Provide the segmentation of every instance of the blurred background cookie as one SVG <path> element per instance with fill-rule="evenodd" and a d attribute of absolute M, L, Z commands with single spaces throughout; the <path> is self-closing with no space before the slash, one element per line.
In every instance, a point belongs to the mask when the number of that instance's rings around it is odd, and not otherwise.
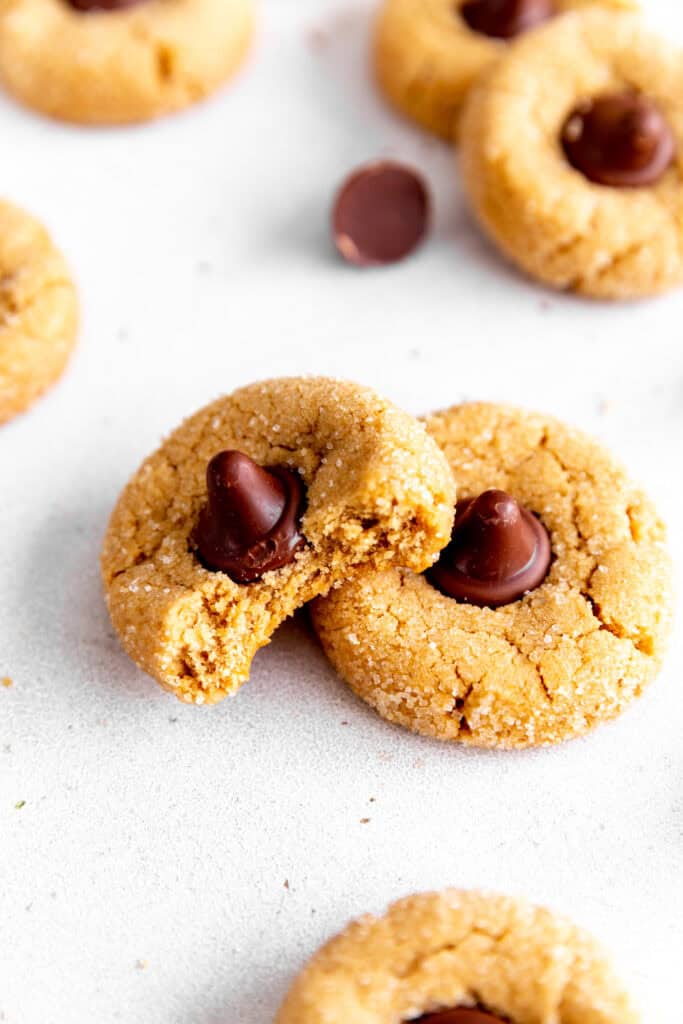
<path fill-rule="evenodd" d="M 239 67 L 253 33 L 254 0 L 17 0 L 0 4 L 0 84 L 28 107 L 62 120 L 88 124 L 111 124 L 143 121 L 187 107 L 215 91 Z"/>
<path fill-rule="evenodd" d="M 55 247 L 47 231 L 36 219 L 9 203 L 0 201 L 0 424 L 26 409 L 61 376 L 76 341 L 78 324 L 78 302 L 76 289 L 62 255 Z"/>
<path fill-rule="evenodd" d="M 465 188 L 480 224 L 503 252 L 524 271 L 550 286 L 600 298 L 636 298 L 654 295 L 683 282 L 683 65 L 680 49 L 646 29 L 638 16 L 593 9 L 563 16 L 516 43 L 472 89 L 462 118 L 461 165 Z"/>
<path fill-rule="evenodd" d="M 636 7 L 634 0 L 385 0 L 377 21 L 374 43 L 374 63 L 377 79 L 384 94 L 398 110 L 430 132 L 450 141 L 457 135 L 459 118 L 464 99 L 475 78 L 506 51 L 511 40 L 564 12 L 596 2 L 614 9 L 632 9 Z"/>
<path fill-rule="evenodd" d="M 450 889 L 441 892 L 415 895 L 394 903 L 382 917 L 367 915 L 355 921 L 318 951 L 294 982 L 277 1017 L 276 1024 L 387 1024 L 508 1024 L 636 1024 L 638 1016 L 604 953 L 592 937 L 562 916 L 511 897 L 491 893 Z"/>

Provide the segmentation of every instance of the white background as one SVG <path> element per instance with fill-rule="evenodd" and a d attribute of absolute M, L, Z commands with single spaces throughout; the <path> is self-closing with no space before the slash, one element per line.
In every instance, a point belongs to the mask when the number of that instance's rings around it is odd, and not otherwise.
<path fill-rule="evenodd" d="M 2 429 L 0 441 L 0 673 L 15 681 L 0 693 L 0 1020 L 20 1024 L 269 1024 L 291 977 L 320 943 L 353 916 L 411 891 L 451 884 L 508 890 L 565 910 L 611 945 L 624 976 L 645 1009 L 644 1024 L 681 1024 L 680 969 L 683 940 L 683 714 L 681 629 L 661 679 L 631 712 L 586 740 L 542 752 L 497 755 L 444 747 L 388 726 L 352 697 L 327 665 L 303 621 L 289 624 L 256 660 L 252 679 L 236 697 L 211 710 L 183 706 L 155 686 L 122 653 L 107 619 L 98 578 L 98 551 L 109 512 L 124 482 L 167 430 L 217 394 L 262 376 L 315 372 L 351 377 L 375 386 L 416 413 L 468 398 L 502 399 L 556 414 L 604 437 L 654 493 L 670 523 L 674 555 L 683 558 L 681 443 L 683 435 L 683 293 L 637 305 L 600 305 L 545 292 L 504 266 L 467 217 L 450 151 L 406 127 L 385 110 L 366 76 L 367 6 L 341 0 L 265 1 L 258 45 L 239 81 L 210 103 L 157 125 L 118 131 L 87 131 L 51 124 L 0 101 L 0 193 L 41 215 L 68 256 L 81 289 L 85 323 L 78 352 L 64 381 L 28 414 Z M 437 212 L 434 236 L 416 257 L 397 267 L 359 273 L 339 263 L 326 231 L 330 198 L 347 169 L 386 152 L 417 163 L 432 184 Z M 683 14 L 663 0 L 649 10 L 670 36 L 674 20 L 683 40 Z"/>

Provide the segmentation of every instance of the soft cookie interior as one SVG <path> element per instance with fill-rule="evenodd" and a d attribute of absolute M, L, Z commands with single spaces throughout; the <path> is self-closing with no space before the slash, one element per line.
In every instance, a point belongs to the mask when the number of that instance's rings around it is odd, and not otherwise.
<path fill-rule="evenodd" d="M 109 525 L 102 556 L 104 583 L 112 620 L 128 652 L 149 673 L 187 702 L 213 703 L 234 692 L 247 677 L 254 653 L 267 642 L 278 624 L 300 606 L 364 566 L 408 565 L 419 571 L 432 563 L 448 539 L 453 516 L 454 482 L 444 457 L 420 424 L 366 388 L 323 378 L 274 380 L 247 387 L 213 403 L 183 424 L 141 467 L 120 498 Z M 206 497 L 205 473 L 208 461 L 221 449 L 236 448 L 264 466 L 282 465 L 300 473 L 306 487 L 306 505 L 301 526 L 307 543 L 291 563 L 248 585 L 237 584 L 225 574 L 204 568 L 193 550 L 192 535 Z"/>

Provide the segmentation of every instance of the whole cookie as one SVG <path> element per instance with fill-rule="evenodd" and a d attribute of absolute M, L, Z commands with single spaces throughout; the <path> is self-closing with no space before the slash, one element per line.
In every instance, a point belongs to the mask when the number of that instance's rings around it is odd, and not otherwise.
<path fill-rule="evenodd" d="M 378 82 L 385 95 L 397 109 L 432 133 L 450 141 L 456 136 L 463 101 L 474 80 L 507 50 L 510 39 L 565 11 L 586 6 L 595 0 L 384 0 L 376 27 L 374 43 L 374 61 Z M 617 9 L 634 9 L 634 0 L 596 0 L 607 7 Z"/>
<path fill-rule="evenodd" d="M 320 949 L 295 981 L 276 1018 L 276 1024 L 403 1024 L 408 1021 L 433 1024 L 636 1024 L 638 1017 L 600 948 L 591 937 L 564 918 L 524 902 L 494 893 L 452 890 L 418 895 L 394 903 L 384 917 L 363 916 Z"/>
<path fill-rule="evenodd" d="M 683 88 L 683 63 L 679 50 L 646 30 L 638 17 L 595 9 L 568 14 L 520 40 L 471 91 L 462 121 L 461 164 L 466 189 L 481 225 L 512 261 L 537 279 L 552 286 L 602 298 L 633 298 L 654 295 L 683 281 L 683 107 L 679 99 Z"/>
<path fill-rule="evenodd" d="M 448 538 L 453 518 L 454 484 L 445 459 L 422 425 L 365 387 L 324 378 L 290 378 L 250 385 L 212 403 L 181 425 L 140 468 L 122 494 L 110 521 L 102 556 L 103 577 L 111 618 L 126 650 L 141 667 L 185 702 L 214 703 L 235 692 L 247 678 L 254 653 L 268 642 L 275 628 L 300 606 L 365 565 L 381 568 L 398 563 L 422 570 L 432 563 Z"/>
<path fill-rule="evenodd" d="M 236 70 L 246 51 L 253 32 L 254 0 L 79 0 L 0 0 L 0 83 L 25 105 L 55 118 L 86 124 L 113 124 L 143 121 L 187 107 L 216 90 Z"/>
<path fill-rule="evenodd" d="M 313 605 L 313 621 L 327 656 L 354 691 L 387 719 L 425 735 L 485 747 L 515 748 L 556 743 L 582 734 L 620 713 L 652 681 L 660 666 L 670 621 L 670 562 L 663 545 L 665 531 L 651 503 L 607 453 L 585 435 L 548 418 L 493 404 L 464 404 L 428 418 L 427 429 L 445 453 L 458 484 L 458 505 L 495 487 L 515 498 L 548 532 L 553 557 L 546 576 L 524 595 L 495 607 L 482 607 L 446 596 L 436 568 L 429 577 L 404 570 L 366 572 Z"/>
<path fill-rule="evenodd" d="M 8 203 L 0 201 L 0 423 L 4 423 L 27 408 L 60 377 L 76 342 L 78 320 L 78 302 L 75 288 L 64 260 L 42 225 L 27 213 Z"/>

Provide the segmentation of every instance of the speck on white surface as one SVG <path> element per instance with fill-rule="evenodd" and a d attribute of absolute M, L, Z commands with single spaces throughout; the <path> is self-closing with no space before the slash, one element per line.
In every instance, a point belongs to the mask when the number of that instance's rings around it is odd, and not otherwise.
<path fill-rule="evenodd" d="M 83 295 L 84 331 L 77 355 L 62 384 L 25 416 L 2 429 L 0 440 L 0 675 L 14 681 L 0 689 L 0 1020 L 14 1024 L 270 1024 L 287 984 L 317 945 L 353 916 L 412 891 L 451 884 L 503 889 L 564 909 L 607 942 L 644 1010 L 644 1024 L 681 1024 L 679 979 L 683 941 L 683 710 L 681 629 L 661 679 L 631 713 L 584 741 L 537 753 L 487 754 L 440 746 L 388 726 L 352 697 L 325 662 L 302 619 L 287 625 L 256 661 L 251 682 L 234 698 L 213 709 L 187 707 L 155 687 L 122 653 L 107 619 L 98 581 L 98 550 L 109 512 L 125 480 L 166 431 L 218 393 L 268 375 L 317 371 L 359 379 L 418 413 L 466 398 L 500 399 L 555 413 L 603 437 L 651 489 L 670 523 L 673 554 L 682 561 L 683 293 L 636 305 L 601 305 L 547 293 L 505 267 L 469 221 L 448 149 L 399 123 L 373 94 L 366 72 L 367 5 L 339 0 L 265 0 L 257 49 L 240 80 L 211 103 L 157 125 L 114 131 L 85 131 L 47 123 L 1 100 L 2 192 L 47 221 L 73 265 Z M 423 167 L 435 196 L 433 238 L 413 260 L 386 270 L 355 272 L 336 259 L 327 234 L 328 203 L 343 174 L 358 163 L 387 153 Z M 683 16 L 669 0 L 649 4 L 652 19 L 683 40 Z"/>

